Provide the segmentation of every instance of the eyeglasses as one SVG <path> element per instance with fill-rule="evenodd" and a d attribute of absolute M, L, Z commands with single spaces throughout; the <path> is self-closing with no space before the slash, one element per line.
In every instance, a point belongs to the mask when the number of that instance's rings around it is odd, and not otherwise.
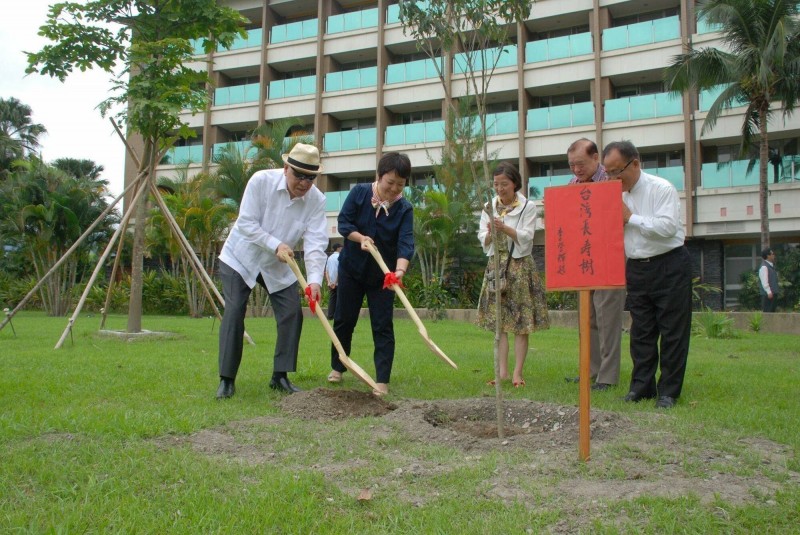
<path fill-rule="evenodd" d="M 316 179 L 317 175 L 308 175 L 300 173 L 292 167 L 292 171 L 294 175 L 297 179 L 302 181 L 305 180 L 311 182 L 312 182 Z"/>
<path fill-rule="evenodd" d="M 623 168 L 617 171 L 610 171 L 606 170 L 606 175 L 610 178 L 614 178 L 620 176 L 630 165 L 635 159 L 635 158 L 631 160 L 623 167 Z"/>

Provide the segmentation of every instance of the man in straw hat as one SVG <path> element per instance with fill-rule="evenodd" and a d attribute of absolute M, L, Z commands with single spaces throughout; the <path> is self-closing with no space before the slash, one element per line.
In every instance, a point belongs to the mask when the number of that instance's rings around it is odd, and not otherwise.
<path fill-rule="evenodd" d="M 283 158 L 283 169 L 257 171 L 248 182 L 242 200 L 238 217 L 224 245 L 219 258 L 219 274 L 223 284 L 225 308 L 220 330 L 219 347 L 219 373 L 221 381 L 216 395 L 218 399 L 230 398 L 235 392 L 234 383 L 242 357 L 245 314 L 249 295 L 257 282 L 268 291 L 277 324 L 273 374 L 269 385 L 272 389 L 292 393 L 301 390 L 290 382 L 286 372 L 295 372 L 303 318 L 297 280 L 290 268 L 281 258 L 282 253 L 293 257 L 293 248 L 302 238 L 311 300 L 318 300 L 326 259 L 325 249 L 328 243 L 325 212 L 325 197 L 312 183 L 322 170 L 318 148 L 298 142 Z"/>

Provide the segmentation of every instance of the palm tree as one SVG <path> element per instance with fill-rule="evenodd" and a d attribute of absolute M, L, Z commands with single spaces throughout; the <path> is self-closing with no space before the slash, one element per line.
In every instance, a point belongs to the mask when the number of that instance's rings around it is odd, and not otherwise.
<path fill-rule="evenodd" d="M 715 48 L 691 49 L 685 53 L 674 57 L 664 76 L 667 89 L 676 92 L 708 89 L 723 84 L 725 88 L 710 108 L 701 132 L 713 129 L 722 112 L 736 102 L 747 104 L 742 131 L 742 155 L 758 140 L 759 148 L 759 190 L 761 229 L 761 248 L 769 247 L 768 180 L 769 148 L 768 120 L 782 105 L 784 117 L 792 113 L 800 97 L 800 6 L 797 1 L 779 0 L 700 0 L 698 4 L 698 15 L 708 23 L 718 25 L 726 50 Z"/>
<path fill-rule="evenodd" d="M 32 109 L 15 98 L 6 99 L 0 98 L 0 176 L 8 173 L 12 160 L 21 159 L 30 154 L 35 153 L 39 146 L 38 138 L 47 131 L 42 124 L 33 123 L 31 117 Z"/>

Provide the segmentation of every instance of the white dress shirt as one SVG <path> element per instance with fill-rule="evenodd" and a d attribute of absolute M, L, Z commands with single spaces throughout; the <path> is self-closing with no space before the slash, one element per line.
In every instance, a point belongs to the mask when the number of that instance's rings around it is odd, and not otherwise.
<path fill-rule="evenodd" d="M 627 258 L 642 259 L 662 254 L 684 245 L 685 233 L 680 217 L 680 204 L 677 190 L 668 180 L 642 172 L 630 192 L 623 192 L 623 200 L 632 213 L 628 222 L 624 227 L 624 244 Z"/>
<path fill-rule="evenodd" d="M 338 267 L 340 251 L 339 253 L 338 251 L 331 254 L 327 261 L 326 268 L 328 281 L 331 283 L 336 284 L 338 283 Z"/>
<path fill-rule="evenodd" d="M 512 258 L 521 258 L 531 254 L 538 215 L 538 211 L 535 202 L 531 200 L 526 203 L 526 199 L 520 192 L 516 192 L 517 198 L 520 204 L 503 217 L 503 223 L 516 229 L 516 237 L 514 250 L 512 254 Z M 489 216 L 485 210 L 481 210 L 481 218 L 478 231 L 478 238 L 486 256 L 492 256 L 494 252 L 494 243 L 485 244 L 488 233 Z M 507 249 L 511 247 L 511 238 L 499 233 L 507 238 Z M 492 200 L 493 206 L 497 205 L 498 198 L 496 195 Z"/>
<path fill-rule="evenodd" d="M 313 185 L 304 196 L 291 199 L 283 169 L 273 170 L 265 170 L 255 173 L 248 182 L 242 200 L 238 217 L 222 249 L 220 259 L 240 274 L 249 287 L 253 288 L 260 272 L 270 293 L 285 289 L 297 280 L 290 267 L 277 258 L 276 249 L 282 242 L 293 248 L 303 239 L 305 256 L 306 275 L 308 283 L 322 284 L 326 257 L 325 250 L 328 242 L 325 212 L 325 196 Z"/>

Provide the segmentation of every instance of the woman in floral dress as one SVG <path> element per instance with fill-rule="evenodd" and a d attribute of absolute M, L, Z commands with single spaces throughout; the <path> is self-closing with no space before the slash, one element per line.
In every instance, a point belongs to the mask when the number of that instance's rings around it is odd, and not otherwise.
<path fill-rule="evenodd" d="M 490 217 L 486 209 L 482 210 L 478 238 L 489 260 L 484 277 L 478 308 L 477 324 L 487 330 L 496 331 L 496 292 L 489 290 L 489 279 L 494 280 L 494 254 L 498 253 L 500 262 L 500 274 L 505 273 L 506 288 L 501 295 L 501 312 L 502 323 L 499 347 L 500 380 L 509 380 L 508 365 L 509 341 L 508 333 L 514 333 L 515 366 L 511 377 L 513 386 L 517 388 L 524 387 L 523 368 L 528 349 L 529 333 L 549 328 L 549 319 L 544 291 L 532 255 L 532 249 L 538 211 L 535 203 L 530 201 L 521 193 L 522 181 L 519 171 L 511 163 L 501 162 L 493 173 L 493 184 L 496 195 L 492 200 L 495 225 L 500 243 L 495 247 L 490 229 Z M 493 379 L 488 384 L 495 384 Z"/>

